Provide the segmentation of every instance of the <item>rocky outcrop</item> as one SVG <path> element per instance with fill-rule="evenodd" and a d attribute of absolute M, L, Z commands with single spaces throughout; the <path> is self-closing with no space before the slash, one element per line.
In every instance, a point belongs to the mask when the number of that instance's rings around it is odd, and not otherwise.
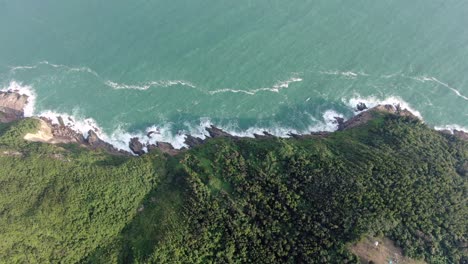
<path fill-rule="evenodd" d="M 205 128 L 211 138 L 229 137 L 231 138 L 236 137 L 232 135 L 212 125 L 209 127 Z"/>
<path fill-rule="evenodd" d="M 62 120 L 59 124 L 54 124 L 51 119 L 45 118 L 41 118 L 41 120 L 46 122 L 51 129 L 51 132 L 53 136 L 55 142 L 53 143 L 71 143 L 86 144 L 87 142 L 83 135 L 67 126 L 63 125 L 63 121 L 63 120 L 61 118 L 57 120 Z"/>
<path fill-rule="evenodd" d="M 364 111 L 364 110 L 368 109 L 367 105 L 364 103 L 361 102 L 357 104 L 356 109 L 358 112 Z"/>
<path fill-rule="evenodd" d="M 184 143 L 190 148 L 192 148 L 200 145 L 204 143 L 204 140 L 198 137 L 194 137 L 190 135 L 186 135 L 186 137 Z"/>
<path fill-rule="evenodd" d="M 180 153 L 181 153 L 182 150 L 175 149 L 172 145 L 172 144 L 164 142 L 157 142 L 156 144 L 152 144 L 147 146 L 148 152 L 150 152 L 156 150 L 156 149 L 164 153 L 174 156 Z"/>
<path fill-rule="evenodd" d="M 450 130 L 444 129 L 446 130 L 439 130 L 439 132 L 444 134 L 453 136 L 459 139 L 466 141 L 468 141 L 468 133 L 463 131 L 454 129 L 455 130 Z"/>
<path fill-rule="evenodd" d="M 467 141 L 468 141 L 468 133 L 463 131 L 455 130 L 453 130 L 453 135 L 460 139 Z"/>
<path fill-rule="evenodd" d="M 400 105 L 392 105 L 386 104 L 388 105 L 379 105 L 367 111 L 363 112 L 344 122 L 340 124 L 337 120 L 339 126 L 338 130 L 344 130 L 353 128 L 364 124 L 368 122 L 373 119 L 376 113 L 386 113 L 413 118 L 419 120 L 419 118 L 406 109 L 401 109 Z"/>
<path fill-rule="evenodd" d="M 132 138 L 129 143 L 129 147 L 133 153 L 140 156 L 146 153 L 145 152 L 144 149 L 143 151 L 144 146 L 139 140 L 139 138 L 135 137 L 136 138 Z"/>
<path fill-rule="evenodd" d="M 341 117 L 334 117 L 335 121 L 335 122 L 337 125 L 338 130 L 340 130 L 344 129 L 345 121 L 345 119 Z"/>
<path fill-rule="evenodd" d="M 101 149 L 113 154 L 125 155 L 129 155 L 131 154 L 125 151 L 116 149 L 115 147 L 99 138 L 97 134 L 93 130 L 89 130 L 88 135 L 89 136 L 85 139 L 85 143 L 83 145 L 92 149 Z"/>
<path fill-rule="evenodd" d="M 24 109 L 28 102 L 28 97 L 25 95 L 21 95 L 17 93 L 13 92 L 0 92 L 0 123 L 5 123 L 14 121 L 19 119 L 24 118 Z"/>
<path fill-rule="evenodd" d="M 263 131 L 263 135 L 258 134 L 254 134 L 254 137 L 257 139 L 262 139 L 275 138 L 275 136 L 271 134 L 266 131 Z"/>

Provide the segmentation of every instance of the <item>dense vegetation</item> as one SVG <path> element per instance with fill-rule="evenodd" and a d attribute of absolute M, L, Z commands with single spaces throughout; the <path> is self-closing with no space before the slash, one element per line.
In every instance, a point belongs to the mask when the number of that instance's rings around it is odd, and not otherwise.
<path fill-rule="evenodd" d="M 467 248 L 468 209 L 467 205 L 468 143 L 430 129 L 415 119 L 381 114 L 361 127 L 334 133 L 326 138 L 294 139 L 240 139 L 218 138 L 173 158 L 155 151 L 140 158 L 112 156 L 73 145 L 52 145 L 24 142 L 21 138 L 27 131 L 34 130 L 35 120 L 0 126 L 0 262 L 11 263 L 57 262 L 70 263 L 129 263 L 133 262 L 172 263 L 357 263 L 357 258 L 347 248 L 367 235 L 389 237 L 404 250 L 405 255 L 432 263 L 464 263 L 468 261 Z"/>

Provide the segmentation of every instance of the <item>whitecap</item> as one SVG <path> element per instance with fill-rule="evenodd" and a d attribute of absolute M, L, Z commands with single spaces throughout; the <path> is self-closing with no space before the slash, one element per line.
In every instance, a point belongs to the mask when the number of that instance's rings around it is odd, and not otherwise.
<path fill-rule="evenodd" d="M 362 71 L 356 72 L 358 73 L 351 71 L 344 71 L 331 70 L 327 71 L 319 71 L 320 74 L 329 75 L 339 75 L 345 77 L 345 78 L 354 79 L 360 76 L 370 76 L 370 75 Z"/>
<path fill-rule="evenodd" d="M 242 93 L 250 95 L 255 95 L 256 93 L 263 92 L 270 92 L 279 93 L 281 89 L 285 89 L 289 88 L 292 83 L 301 82 L 303 81 L 303 79 L 298 77 L 291 77 L 291 78 L 285 81 L 280 81 L 276 83 L 271 87 L 267 88 L 263 88 L 249 89 L 245 90 L 237 89 L 225 88 L 212 91 L 209 91 L 208 94 L 212 95 L 220 93 Z"/>
<path fill-rule="evenodd" d="M 122 89 L 144 90 L 147 90 L 152 87 L 169 87 L 179 85 L 188 87 L 192 88 L 196 88 L 197 87 L 193 84 L 187 81 L 181 80 L 167 80 L 155 81 L 147 82 L 140 84 L 126 84 L 114 82 L 110 80 L 105 81 L 105 85 L 117 90 Z"/>

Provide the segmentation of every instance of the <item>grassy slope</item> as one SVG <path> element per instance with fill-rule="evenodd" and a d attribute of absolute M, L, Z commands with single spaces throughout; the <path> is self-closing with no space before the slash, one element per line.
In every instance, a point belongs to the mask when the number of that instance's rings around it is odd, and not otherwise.
<path fill-rule="evenodd" d="M 50 261 L 106 263 L 151 262 L 177 262 L 194 263 L 254 261 L 258 263 L 287 262 L 355 262 L 356 258 L 347 251 L 347 245 L 357 241 L 366 235 L 387 235 L 404 249 L 405 254 L 437 263 L 456 261 L 467 254 L 458 247 L 467 241 L 467 210 L 466 203 L 468 156 L 468 147 L 466 143 L 438 133 L 415 121 L 391 116 L 380 116 L 363 127 L 333 134 L 328 138 L 304 140 L 284 139 L 244 140 L 216 139 L 175 158 L 153 153 L 140 158 L 121 158 L 71 145 L 58 146 L 24 142 L 20 136 L 34 128 L 34 121 L 29 120 L 0 128 L 0 236 L 7 238 L 0 241 L 0 262 L 46 262 Z M 20 151 L 22 156 L 2 155 L 5 151 Z"/>

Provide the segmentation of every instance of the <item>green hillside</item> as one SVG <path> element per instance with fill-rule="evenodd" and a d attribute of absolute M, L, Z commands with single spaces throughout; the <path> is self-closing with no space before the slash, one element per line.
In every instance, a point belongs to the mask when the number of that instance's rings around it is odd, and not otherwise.
<path fill-rule="evenodd" d="M 367 124 L 349 130 L 336 132 L 326 137 L 314 137 L 299 139 L 247 139 L 219 138 L 208 140 L 205 144 L 173 157 L 156 151 L 140 157 L 113 156 L 102 151 L 92 151 L 77 145 L 54 145 L 27 142 L 22 139 L 24 134 L 36 129 L 37 121 L 29 119 L 10 124 L 0 124 L 0 263 L 290 263 L 358 263 L 358 258 L 349 251 L 349 246 L 368 236 L 387 237 L 402 249 L 406 256 L 432 263 L 464 263 L 468 261 L 467 245 L 468 209 L 467 205 L 468 143 L 449 135 L 444 135 L 411 118 L 381 114 Z"/>

